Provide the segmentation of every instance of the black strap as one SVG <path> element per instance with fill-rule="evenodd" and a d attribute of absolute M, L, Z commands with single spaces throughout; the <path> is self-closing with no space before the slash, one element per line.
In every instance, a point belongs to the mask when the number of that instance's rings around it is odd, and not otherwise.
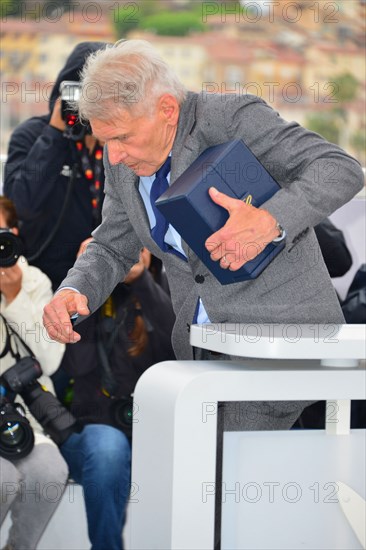
<path fill-rule="evenodd" d="M 114 395 L 117 389 L 117 385 L 109 360 L 111 354 L 116 340 L 118 336 L 119 331 L 125 322 L 127 315 L 127 306 L 123 311 L 122 317 L 118 322 L 112 317 L 105 318 L 99 315 L 97 319 L 97 347 L 102 373 L 102 382 L 103 388 L 107 391 L 110 396 Z M 109 326 L 107 331 L 107 322 Z"/>
<path fill-rule="evenodd" d="M 102 306 L 97 317 L 97 348 L 99 361 L 101 372 L 101 381 L 104 391 L 105 389 L 112 398 L 118 388 L 110 363 L 110 358 L 112 354 L 117 337 L 123 338 L 126 361 L 130 361 L 127 350 L 128 340 L 128 335 L 125 326 L 131 303 L 130 296 L 131 292 L 128 288 L 128 293 L 119 320 L 112 315 L 104 316 Z M 146 317 L 141 309 L 137 309 L 134 303 L 134 316 L 141 315 L 143 318 L 147 332 L 152 332 L 153 328 L 152 324 Z M 113 294 L 110 298 L 114 299 Z"/>
<path fill-rule="evenodd" d="M 33 352 L 21 337 L 11 326 L 7 321 L 5 317 L 0 313 L 0 317 L 3 321 L 6 333 L 6 338 L 5 345 L 0 355 L 0 359 L 4 357 L 9 353 L 13 356 L 12 357 L 18 361 L 21 359 L 18 346 L 17 341 L 22 345 L 24 349 L 28 354 L 30 356 L 34 358 L 34 354 Z M 11 343 L 11 339 L 12 335 L 15 339 L 16 351 L 13 350 Z"/>
<path fill-rule="evenodd" d="M 78 172 L 78 165 L 76 162 L 73 166 L 71 174 L 69 180 L 65 198 L 63 203 L 62 208 L 56 223 L 53 229 L 43 244 L 41 245 L 36 253 L 29 257 L 27 255 L 27 259 L 30 263 L 39 258 L 42 253 L 48 248 L 55 236 L 60 227 L 68 206 L 72 192 L 76 179 Z"/>

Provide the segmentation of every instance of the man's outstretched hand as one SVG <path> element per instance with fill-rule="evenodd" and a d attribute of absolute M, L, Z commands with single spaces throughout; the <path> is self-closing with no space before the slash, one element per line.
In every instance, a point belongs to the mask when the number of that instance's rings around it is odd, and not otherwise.
<path fill-rule="evenodd" d="M 50 302 L 44 307 L 43 322 L 50 338 L 61 343 L 76 343 L 81 339 L 80 335 L 73 330 L 72 324 L 70 317 L 76 313 L 83 316 L 88 315 L 90 312 L 87 306 L 87 297 L 71 289 L 66 289 L 58 292 Z"/>

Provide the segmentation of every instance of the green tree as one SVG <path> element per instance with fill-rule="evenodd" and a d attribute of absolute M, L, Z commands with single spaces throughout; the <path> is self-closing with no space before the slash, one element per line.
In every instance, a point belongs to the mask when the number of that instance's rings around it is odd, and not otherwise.
<path fill-rule="evenodd" d="M 21 0 L 0 0 L 0 9 L 1 21 L 6 21 L 7 17 L 12 16 L 16 16 L 20 15 L 21 12 L 22 2 Z"/>
<path fill-rule="evenodd" d="M 334 93 L 334 97 L 339 103 L 343 104 L 347 102 L 353 101 L 357 95 L 357 92 L 359 87 L 359 83 L 357 79 L 353 75 L 349 73 L 344 73 L 339 76 L 334 78 L 333 78 L 331 83 L 335 86 Z"/>
<path fill-rule="evenodd" d="M 356 152 L 359 160 L 364 167 L 366 163 L 366 129 L 362 128 L 353 134 L 351 138 L 351 145 Z"/>
<path fill-rule="evenodd" d="M 140 1 L 124 3 L 120 7 L 119 5 L 112 7 L 111 14 L 112 20 L 114 24 L 118 38 L 124 38 L 131 31 L 137 28 L 140 28 L 141 21 L 146 17 L 160 12 L 163 8 L 164 2 L 147 0 L 138 0 Z"/>
<path fill-rule="evenodd" d="M 332 98 L 336 100 L 335 107 L 329 111 L 320 113 L 311 113 L 306 119 L 305 126 L 311 130 L 318 133 L 330 141 L 339 144 L 346 149 L 350 144 L 350 136 L 349 119 L 347 107 L 349 103 L 353 101 L 357 96 L 360 83 L 351 73 L 344 73 L 334 78 L 330 83 L 334 87 Z"/>
<path fill-rule="evenodd" d="M 339 142 L 339 131 L 340 133 L 339 125 L 337 119 L 333 116 L 332 112 L 323 112 L 325 113 L 320 113 L 309 115 L 306 120 L 305 126 L 309 129 L 321 135 L 330 142 L 338 144 Z"/>
<path fill-rule="evenodd" d="M 147 17 L 141 20 L 140 27 L 141 29 L 154 32 L 159 35 L 174 36 L 185 36 L 192 32 L 203 32 L 205 27 L 201 20 L 200 15 L 194 12 L 189 11 L 169 12 L 165 11 Z"/>

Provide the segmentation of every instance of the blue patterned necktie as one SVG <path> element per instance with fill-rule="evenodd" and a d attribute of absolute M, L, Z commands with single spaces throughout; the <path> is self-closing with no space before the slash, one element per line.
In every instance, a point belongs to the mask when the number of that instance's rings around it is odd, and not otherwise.
<path fill-rule="evenodd" d="M 150 200 L 157 224 L 151 229 L 151 236 L 160 248 L 165 252 L 170 248 L 164 241 L 165 235 L 168 229 L 169 225 L 166 219 L 163 215 L 157 208 L 155 205 L 155 201 L 169 188 L 167 177 L 170 171 L 171 161 L 170 155 L 156 173 L 155 181 L 153 181 L 150 193 Z"/>

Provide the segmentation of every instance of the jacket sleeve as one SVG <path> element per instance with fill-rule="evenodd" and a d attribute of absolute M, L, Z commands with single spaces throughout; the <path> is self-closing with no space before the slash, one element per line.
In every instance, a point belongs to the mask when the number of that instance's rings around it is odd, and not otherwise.
<path fill-rule="evenodd" d="M 37 268 L 31 266 L 27 266 L 26 272 L 23 276 L 22 288 L 14 300 L 8 306 L 2 296 L 1 309 L 2 313 L 8 322 L 12 327 L 21 337 L 30 348 L 41 365 L 44 374 L 50 376 L 56 371 L 60 363 L 65 349 L 64 345 L 50 339 L 42 323 L 43 308 L 52 299 L 52 292 L 50 279 Z"/>
<path fill-rule="evenodd" d="M 15 204 L 19 218 L 24 221 L 29 221 L 37 217 L 47 205 L 48 200 L 53 191 L 67 156 L 68 148 L 68 140 L 64 138 L 62 132 L 50 126 L 40 118 L 35 118 L 27 121 L 18 127 L 13 133 L 9 144 L 7 161 L 5 166 L 4 187 L 4 192 Z"/>
<path fill-rule="evenodd" d="M 118 191 L 118 186 L 132 185 L 136 177 L 130 174 L 126 175 L 123 166 L 119 165 L 116 169 L 124 174 L 116 182 L 105 151 L 104 160 L 106 177 L 104 187 L 105 195 L 102 210 L 102 222 L 92 233 L 94 240 L 88 244 L 86 252 L 78 257 L 74 265 L 68 272 L 66 277 L 62 282 L 59 288 L 66 287 L 72 287 L 88 297 L 88 308 L 93 312 L 101 306 L 112 292 L 116 285 L 123 281 L 129 271 L 139 260 L 140 251 L 144 247 L 133 228 Z M 99 283 L 103 278 L 103 286 Z"/>
<path fill-rule="evenodd" d="M 313 227 L 352 198 L 364 186 L 364 177 L 361 167 L 357 161 L 336 145 L 328 142 L 320 136 L 305 129 L 295 122 L 288 122 L 262 100 L 253 96 L 248 96 L 241 100 L 227 101 L 225 109 L 225 123 L 230 139 L 241 137 L 282 188 L 263 205 L 286 230 L 289 243 L 296 243 L 307 231 L 309 227 Z"/>

